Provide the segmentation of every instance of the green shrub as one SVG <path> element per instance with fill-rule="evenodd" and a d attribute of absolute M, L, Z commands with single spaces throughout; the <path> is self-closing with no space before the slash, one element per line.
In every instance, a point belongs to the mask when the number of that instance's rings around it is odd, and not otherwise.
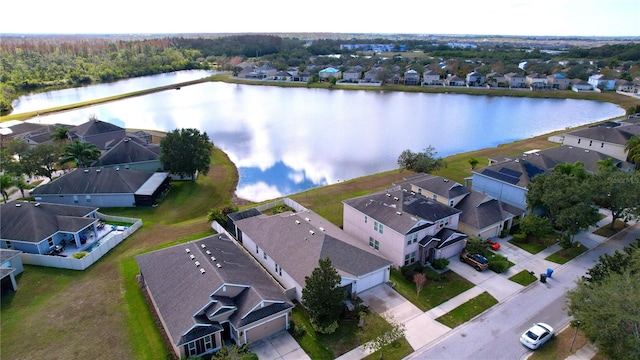
<path fill-rule="evenodd" d="M 526 243 L 527 241 L 527 234 L 523 233 L 517 233 L 513 235 L 513 238 L 514 242 L 519 243 Z"/>
<path fill-rule="evenodd" d="M 400 269 L 402 274 L 407 280 L 412 282 L 413 280 L 413 276 L 417 273 L 419 273 L 423 271 L 423 266 L 418 262 L 415 263 L 410 265 L 404 266 Z"/>
<path fill-rule="evenodd" d="M 282 213 L 288 210 L 286 205 L 282 203 L 277 203 L 273 208 L 273 213 L 276 214 Z"/>
<path fill-rule="evenodd" d="M 497 273 L 504 273 L 509 267 L 509 263 L 507 259 L 501 256 L 490 260 L 489 263 L 489 269 Z"/>
<path fill-rule="evenodd" d="M 305 326 L 301 324 L 297 324 L 292 320 L 290 320 L 289 325 L 289 332 L 294 338 L 298 339 L 302 337 L 306 334 L 306 328 Z"/>
<path fill-rule="evenodd" d="M 339 326 L 338 321 L 334 321 L 334 322 L 324 327 L 318 326 L 316 323 L 312 322 L 312 326 L 316 332 L 323 334 L 331 334 L 335 332 Z"/>
<path fill-rule="evenodd" d="M 448 266 L 449 262 L 449 260 L 445 258 L 439 258 L 432 262 L 432 265 L 434 269 L 440 270 L 444 269 Z"/>
<path fill-rule="evenodd" d="M 83 252 L 77 252 L 73 254 L 72 253 L 72 258 L 76 259 L 80 259 L 84 257 L 89 253 L 85 251 L 81 251 Z"/>
<path fill-rule="evenodd" d="M 442 282 L 446 280 L 446 277 L 433 269 L 426 267 L 425 267 L 423 271 L 423 273 L 426 277 L 429 280 L 437 282 Z"/>

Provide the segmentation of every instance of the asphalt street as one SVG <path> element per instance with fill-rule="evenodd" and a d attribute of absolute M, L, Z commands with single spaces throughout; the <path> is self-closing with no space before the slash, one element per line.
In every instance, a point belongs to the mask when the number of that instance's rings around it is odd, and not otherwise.
<path fill-rule="evenodd" d="M 552 277 L 544 284 L 538 281 L 497 305 L 473 320 L 453 329 L 437 339 L 417 350 L 404 359 L 488 359 L 524 359 L 532 352 L 519 343 L 519 337 L 533 322 L 545 322 L 559 330 L 568 325 L 570 320 L 565 307 L 565 295 L 568 290 L 575 288 L 575 281 L 585 274 L 598 260 L 600 255 L 621 250 L 640 236 L 640 224 L 605 242 L 556 269 Z"/>

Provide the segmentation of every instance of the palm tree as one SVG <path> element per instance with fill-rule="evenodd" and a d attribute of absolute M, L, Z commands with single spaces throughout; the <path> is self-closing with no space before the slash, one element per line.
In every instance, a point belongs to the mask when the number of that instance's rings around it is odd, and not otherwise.
<path fill-rule="evenodd" d="M 92 160 L 97 160 L 100 156 L 101 153 L 97 146 L 94 144 L 86 142 L 81 142 L 76 140 L 65 145 L 63 151 L 61 158 L 60 163 L 63 164 L 70 161 L 74 161 L 80 167 L 88 167 Z"/>
<path fill-rule="evenodd" d="M 615 170 L 619 169 L 616 166 L 615 160 L 613 158 L 609 157 L 609 158 L 595 162 L 598 166 L 599 172 L 606 172 Z"/>
<path fill-rule="evenodd" d="M 51 139 L 55 142 L 60 143 L 64 143 L 68 141 L 69 140 L 69 136 L 68 127 L 64 126 L 57 126 L 51 135 Z"/>
<path fill-rule="evenodd" d="M 635 164 L 636 169 L 640 169 L 640 136 L 635 135 L 628 139 L 625 145 L 625 151 L 627 151 L 627 160 Z"/>
<path fill-rule="evenodd" d="M 9 195 L 7 191 L 10 188 L 14 185 L 12 176 L 8 174 L 0 174 L 0 192 L 2 196 L 4 203 L 6 203 L 8 199 Z"/>

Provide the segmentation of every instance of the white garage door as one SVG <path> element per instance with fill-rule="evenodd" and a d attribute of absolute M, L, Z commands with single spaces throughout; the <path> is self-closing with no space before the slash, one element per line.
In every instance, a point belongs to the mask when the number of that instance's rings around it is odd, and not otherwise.
<path fill-rule="evenodd" d="M 387 269 L 385 268 L 373 273 L 372 273 L 365 277 L 358 279 L 357 284 L 357 292 L 359 293 L 371 288 L 375 286 L 383 283 L 386 281 L 386 277 Z"/>
<path fill-rule="evenodd" d="M 457 242 L 452 244 L 446 247 L 439 250 L 440 252 L 439 256 L 436 256 L 436 258 L 449 258 L 454 256 L 458 256 L 462 251 L 466 245 L 466 241 L 459 241 Z"/>
<path fill-rule="evenodd" d="M 282 315 L 282 316 L 265 323 L 260 326 L 247 330 L 246 333 L 247 343 L 250 343 L 254 342 L 283 330 L 286 330 L 286 316 Z"/>

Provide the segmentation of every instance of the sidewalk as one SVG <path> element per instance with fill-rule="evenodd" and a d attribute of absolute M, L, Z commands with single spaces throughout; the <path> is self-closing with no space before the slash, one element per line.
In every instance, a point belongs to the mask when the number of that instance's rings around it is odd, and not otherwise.
<path fill-rule="evenodd" d="M 473 283 L 475 286 L 453 298 L 427 311 L 423 312 L 386 285 L 381 285 L 360 294 L 365 303 L 374 311 L 378 311 L 382 315 L 391 315 L 393 319 L 405 325 L 405 337 L 414 350 L 419 349 L 429 344 L 434 343 L 447 334 L 451 329 L 434 320 L 486 291 L 497 299 L 499 303 L 505 302 L 519 295 L 526 287 L 508 280 L 509 277 L 523 270 L 534 271 L 537 276 L 550 268 L 561 273 L 563 265 L 545 260 L 545 258 L 561 249 L 560 245 L 555 244 L 536 254 L 532 254 L 502 239 L 499 252 L 515 264 L 504 274 L 497 274 L 490 271 L 479 272 L 454 258 L 450 259 L 449 268 Z M 578 241 L 590 250 L 606 242 L 607 238 L 593 234 L 592 231 L 611 222 L 611 216 L 607 211 L 601 210 L 602 214 L 607 215 L 590 229 L 575 236 L 574 241 Z M 592 346 L 586 345 L 566 360 L 589 360 L 596 354 Z M 365 357 L 371 353 L 361 346 L 337 358 L 341 360 L 357 360 Z"/>

